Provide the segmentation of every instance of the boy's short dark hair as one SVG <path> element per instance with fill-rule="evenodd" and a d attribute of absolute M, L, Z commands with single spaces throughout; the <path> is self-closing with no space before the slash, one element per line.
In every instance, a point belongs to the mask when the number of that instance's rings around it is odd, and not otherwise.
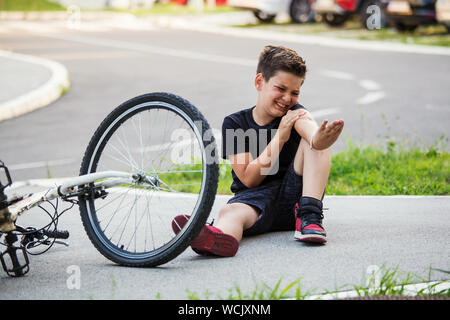
<path fill-rule="evenodd" d="M 269 45 L 264 47 L 260 54 L 257 69 L 257 74 L 261 72 L 267 82 L 271 77 L 275 75 L 277 71 L 283 71 L 291 73 L 299 77 L 304 78 L 306 74 L 306 66 L 305 62 L 302 57 L 299 56 L 296 51 L 282 46 L 275 46 Z"/>

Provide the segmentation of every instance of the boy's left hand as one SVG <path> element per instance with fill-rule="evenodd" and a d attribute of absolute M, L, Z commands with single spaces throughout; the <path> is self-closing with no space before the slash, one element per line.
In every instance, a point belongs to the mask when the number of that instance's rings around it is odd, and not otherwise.
<path fill-rule="evenodd" d="M 312 147 L 317 150 L 322 150 L 330 147 L 336 141 L 343 129 L 344 125 L 344 120 L 336 120 L 329 124 L 328 125 L 328 120 L 324 120 L 323 122 L 316 132 L 313 138 Z"/>

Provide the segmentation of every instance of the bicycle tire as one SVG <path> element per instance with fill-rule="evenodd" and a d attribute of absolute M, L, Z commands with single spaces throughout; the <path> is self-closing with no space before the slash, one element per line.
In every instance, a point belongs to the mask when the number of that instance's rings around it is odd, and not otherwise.
<path fill-rule="evenodd" d="M 101 208 L 96 208 L 94 196 L 79 196 L 79 205 L 82 222 L 85 230 L 91 242 L 100 253 L 108 259 L 118 264 L 133 267 L 154 267 L 169 262 L 183 252 L 195 238 L 205 224 L 214 202 L 217 189 L 218 177 L 218 163 L 215 140 L 207 121 L 197 108 L 188 101 L 174 94 L 162 92 L 157 92 L 140 95 L 121 104 L 106 117 L 94 133 L 88 145 L 83 158 L 80 170 L 80 175 L 96 172 L 99 161 L 112 136 L 134 116 L 146 112 L 164 112 L 178 114 L 191 128 L 196 136 L 202 156 L 202 171 L 200 191 L 191 215 L 190 223 L 183 228 L 182 232 L 168 236 L 170 240 L 159 247 L 146 251 L 146 246 L 143 252 L 133 252 L 125 250 L 123 245 L 113 243 L 102 229 L 98 212 Z M 160 122 L 149 116 L 152 122 L 150 130 Z M 137 204 L 137 194 L 143 191 L 135 186 L 135 201 Z M 148 220 L 151 219 L 149 200 L 147 195 Z M 136 228 L 134 232 L 136 240 L 139 234 Z M 155 193 L 163 192 L 159 190 L 151 190 Z M 136 222 L 138 208 L 136 203 Z M 153 135 L 148 134 L 150 141 Z M 206 156 L 206 149 L 210 152 Z M 201 134 L 201 141 L 198 139 Z M 153 200 L 153 195 L 149 198 Z M 128 189 L 132 190 L 131 185 Z M 208 138 L 204 139 L 206 134 Z"/>

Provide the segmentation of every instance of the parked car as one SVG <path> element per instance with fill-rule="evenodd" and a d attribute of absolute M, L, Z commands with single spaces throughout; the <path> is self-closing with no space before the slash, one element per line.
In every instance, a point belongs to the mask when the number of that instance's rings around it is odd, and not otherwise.
<path fill-rule="evenodd" d="M 249 10 L 251 10 L 257 19 L 263 22 L 272 22 L 279 13 L 288 13 L 292 21 L 296 23 L 305 23 L 314 21 L 315 13 L 311 8 L 311 2 L 315 0 L 228 0 L 227 4 L 232 7 Z"/>
<path fill-rule="evenodd" d="M 367 22 L 369 17 L 374 13 L 367 9 L 372 5 L 377 5 L 380 9 L 379 13 L 380 15 L 380 28 L 387 26 L 387 22 L 385 10 L 388 0 L 316 0 L 312 5 L 312 9 L 318 14 L 320 14 L 324 22 L 331 26 L 341 26 L 353 15 L 358 15 L 363 26 L 367 28 L 369 27 Z"/>
<path fill-rule="evenodd" d="M 447 32 L 450 32 L 450 0 L 437 0 L 435 5 L 436 13 L 436 17 L 437 21 L 445 26 L 447 30 Z"/>
<path fill-rule="evenodd" d="M 388 5 L 386 11 L 389 22 L 399 31 L 412 31 L 420 25 L 428 25 L 437 23 L 436 17 L 435 0 L 391 0 Z"/>

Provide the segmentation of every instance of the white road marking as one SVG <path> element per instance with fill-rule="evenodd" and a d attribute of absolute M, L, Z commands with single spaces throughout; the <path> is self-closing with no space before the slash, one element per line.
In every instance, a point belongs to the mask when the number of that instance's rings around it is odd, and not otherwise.
<path fill-rule="evenodd" d="M 362 97 L 357 99 L 355 103 L 362 105 L 373 103 L 385 97 L 385 93 L 381 89 L 381 85 L 375 81 L 370 79 L 357 80 L 357 78 L 355 75 L 345 72 L 333 70 L 323 70 L 319 73 L 324 76 L 340 80 L 353 81 L 357 81 L 358 85 L 364 89 L 370 91 Z M 375 93 L 374 90 L 378 90 Z"/>
<path fill-rule="evenodd" d="M 180 58 L 205 61 L 210 62 L 238 65 L 256 68 L 256 63 L 253 59 L 249 59 L 204 53 L 185 50 L 175 49 L 164 47 L 155 46 L 120 40 L 107 39 L 96 37 L 87 37 L 72 35 L 50 35 L 46 34 L 41 36 L 62 40 L 75 42 L 92 45 L 99 46 L 132 50 L 140 52 L 156 54 L 164 56 L 170 56 Z"/>
<path fill-rule="evenodd" d="M 142 53 L 130 51 L 121 50 L 121 51 L 112 50 L 110 51 L 106 51 L 94 52 L 90 51 L 57 53 L 42 54 L 38 56 L 48 59 L 63 61 L 70 60 L 89 60 L 102 59 L 100 60 L 107 59 L 118 59 L 129 58 L 137 56 L 142 55 Z"/>
<path fill-rule="evenodd" d="M 352 74 L 345 72 L 333 70 L 323 70 L 319 72 L 324 76 L 341 80 L 354 80 L 355 78 L 356 77 Z"/>
<path fill-rule="evenodd" d="M 328 109 L 323 109 L 311 112 L 311 114 L 314 118 L 318 118 L 334 114 L 341 112 L 341 109 L 339 108 L 326 108 Z"/>
<path fill-rule="evenodd" d="M 20 170 L 29 169 L 40 168 L 50 166 L 59 166 L 76 163 L 76 159 L 58 159 L 60 160 L 56 160 L 42 161 L 34 162 L 18 164 L 8 165 L 8 169 L 11 170 Z"/>
<path fill-rule="evenodd" d="M 68 24 L 67 19 L 61 20 L 40 22 L 38 21 L 2 21 L 0 29 L 0 33 L 10 33 L 19 30 L 32 33 L 65 33 L 69 30 L 84 32 L 105 32 L 117 30 L 149 31 L 154 31 L 160 29 L 149 22 L 144 20 L 133 17 L 121 17 L 121 18 L 92 21 L 81 21 L 76 27 L 72 27 Z"/>
<path fill-rule="evenodd" d="M 358 83 L 360 86 L 367 90 L 379 90 L 381 89 L 381 85 L 378 83 L 372 80 L 368 79 L 363 79 L 365 80 L 360 80 Z"/>
<path fill-rule="evenodd" d="M 35 22 L 25 21 L 8 21 L 6 22 L 2 22 L 2 25 L 3 29 L 12 32 L 19 30 L 27 32 L 40 33 L 52 33 L 56 31 L 57 31 L 54 26 L 47 24 Z"/>
<path fill-rule="evenodd" d="M 385 97 L 385 93 L 382 91 L 376 91 L 372 92 L 369 92 L 364 96 L 360 98 L 356 101 L 356 103 L 362 105 L 366 105 L 377 101 Z"/>

